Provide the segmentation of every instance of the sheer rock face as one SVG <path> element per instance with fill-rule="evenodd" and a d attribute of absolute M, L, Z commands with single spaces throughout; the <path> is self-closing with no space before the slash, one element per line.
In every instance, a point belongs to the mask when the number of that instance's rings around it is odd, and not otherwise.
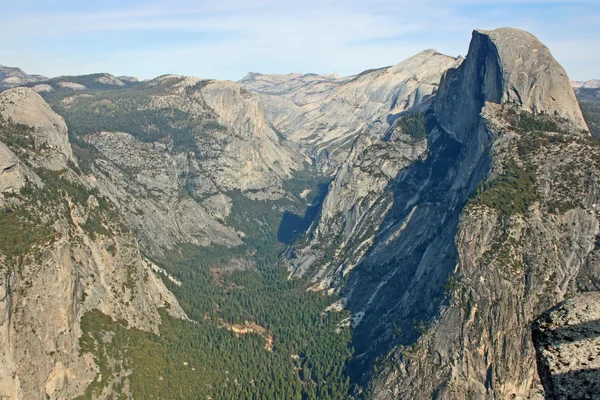
<path fill-rule="evenodd" d="M 502 75 L 501 102 L 515 102 L 523 109 L 535 113 L 545 113 L 569 120 L 575 129 L 588 130 L 577 103 L 565 70 L 552 56 L 548 48 L 541 43 L 535 36 L 527 32 L 512 28 L 503 28 L 492 31 L 475 30 L 476 35 L 483 36 L 482 40 L 488 40 L 495 46 L 500 62 L 500 71 Z"/>
<path fill-rule="evenodd" d="M 475 30 L 466 60 L 444 74 L 430 110 L 426 113 L 427 151 L 390 164 L 388 157 L 379 155 L 358 169 L 355 164 L 379 148 L 393 155 L 390 142 L 366 147 L 366 141 L 358 141 L 332 183 L 319 219 L 312 227 L 305 239 L 288 252 L 288 264 L 293 273 L 313 278 L 316 287 L 340 291 L 353 314 L 356 357 L 350 369 L 368 388 L 367 398 L 466 399 L 538 397 L 542 391 L 536 376 L 535 356 L 528 325 L 540 313 L 574 290 L 592 290 L 600 272 L 597 250 L 594 245 L 599 229 L 597 184 L 600 174 L 596 160 L 600 152 L 587 131 L 566 75 L 543 45 L 530 34 L 511 28 L 488 32 Z M 396 173 L 384 174 L 387 165 L 395 164 Z"/>
<path fill-rule="evenodd" d="M 68 162 L 72 160 L 72 150 L 66 138 L 66 128 L 61 118 L 53 112 L 36 93 L 28 89 L 13 89 L 2 93 L 1 112 L 2 117 L 28 126 L 15 132 L 27 137 L 11 138 L 8 146 L 0 141 L 0 161 L 9 167 L 12 178 L 8 179 L 6 167 L 0 176 L 3 241 L 9 231 L 13 236 L 3 243 L 0 265 L 0 394 L 15 399 L 66 399 L 81 395 L 92 380 L 97 379 L 98 368 L 90 355 L 79 355 L 80 318 L 87 311 L 96 308 L 113 318 L 126 320 L 130 326 L 157 333 L 160 322 L 159 307 L 167 307 L 170 313 L 179 318 L 186 318 L 177 301 L 153 271 L 152 264 L 141 256 L 135 236 L 126 227 L 114 204 L 103 195 L 92 190 L 89 177 L 83 177 L 70 168 Z M 9 123 L 4 119 L 2 128 L 3 134 Z M 28 191 L 17 191 L 25 185 Z"/>
<path fill-rule="evenodd" d="M 329 166 L 324 166 L 325 170 L 333 172 L 347 156 L 354 140 L 362 132 L 375 136 L 381 136 L 387 131 L 399 115 L 426 102 L 437 89 L 441 75 L 447 69 L 458 63 L 462 60 L 442 55 L 433 50 L 426 50 L 394 66 L 368 71 L 356 76 L 341 78 L 336 76 L 300 75 L 270 75 L 250 74 L 241 81 L 242 86 L 253 92 L 258 93 L 265 110 L 267 120 L 290 139 L 301 144 L 316 158 L 319 153 L 328 152 L 331 158 Z"/>
<path fill-rule="evenodd" d="M 532 329 L 532 337 L 536 348 L 538 371 L 545 390 L 546 397 L 550 399 L 594 399 L 600 397 L 600 328 L 600 292 L 590 292 L 567 300 L 554 307 L 536 320 Z"/>
<path fill-rule="evenodd" d="M 224 190 L 261 191 L 266 193 L 273 189 L 272 194 L 265 197 L 277 197 L 277 189 L 281 189 L 281 181 L 291 178 L 293 170 L 301 169 L 302 159 L 288 146 L 280 141 L 273 129 L 269 126 L 265 120 L 263 109 L 256 99 L 237 84 L 229 81 L 215 81 L 202 88 L 201 93 L 210 108 L 218 115 L 219 122 L 229 128 L 228 134 L 230 138 L 222 149 L 222 152 L 212 165 L 205 166 L 208 171 L 214 171 L 216 184 Z"/>
<path fill-rule="evenodd" d="M 306 240 L 296 244 L 287 254 L 286 262 L 293 275 L 310 278 L 314 283 L 313 290 L 326 289 L 337 286 L 341 281 L 357 264 L 372 245 L 376 234 L 375 228 L 384 220 L 394 203 L 394 197 L 388 187 L 401 169 L 426 156 L 428 142 L 424 139 L 416 139 L 401 132 L 386 141 L 367 135 L 361 135 L 354 144 L 347 158 L 342 164 L 330 186 L 318 219 L 311 227 Z"/>
<path fill-rule="evenodd" d="M 572 87 L 565 71 L 553 57 L 548 49 L 534 36 L 527 32 L 512 28 L 502 28 L 492 31 L 474 30 L 467 61 L 462 68 L 449 70 L 444 77 L 442 86 L 436 104 L 436 113 L 441 123 L 446 130 L 455 134 L 460 141 L 467 139 L 462 137 L 468 130 L 469 124 L 475 123 L 480 110 L 486 102 L 501 103 L 515 103 L 519 108 L 536 114 L 543 113 L 568 120 L 576 130 L 588 130 L 576 100 Z"/>
<path fill-rule="evenodd" d="M 24 186 L 26 176 L 23 172 L 23 167 L 16 156 L 5 144 L 0 142 L 0 192 L 10 191 L 11 192 L 17 191 Z"/>

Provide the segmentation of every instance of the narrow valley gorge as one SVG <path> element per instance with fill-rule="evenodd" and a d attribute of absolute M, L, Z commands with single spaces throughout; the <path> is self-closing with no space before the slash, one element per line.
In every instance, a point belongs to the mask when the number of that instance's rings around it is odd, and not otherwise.
<path fill-rule="evenodd" d="M 530 33 L 512 28 L 473 31 L 466 57 L 450 57 L 428 49 L 393 66 L 369 70 L 353 76 L 305 74 L 271 75 L 252 72 L 236 82 L 167 74 L 147 81 L 107 73 L 49 78 L 0 67 L 0 399 L 499 399 L 570 398 L 571 374 L 597 373 L 593 347 L 600 333 L 588 327 L 584 340 L 561 325 L 581 324 L 583 309 L 596 312 L 600 282 L 600 86 L 594 81 L 573 83 L 547 47 Z M 561 367 L 559 328 L 584 342 L 570 369 Z"/>

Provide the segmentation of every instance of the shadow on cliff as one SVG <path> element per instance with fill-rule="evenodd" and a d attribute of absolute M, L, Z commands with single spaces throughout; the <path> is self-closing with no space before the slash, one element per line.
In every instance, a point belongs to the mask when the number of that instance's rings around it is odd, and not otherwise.
<path fill-rule="evenodd" d="M 324 200 L 328 192 L 329 183 L 322 183 L 317 186 L 318 192 L 314 200 L 307 207 L 303 216 L 289 211 L 285 211 L 280 222 L 277 233 L 277 239 L 280 243 L 291 244 L 303 233 L 307 230 L 319 214 Z"/>
<path fill-rule="evenodd" d="M 356 356 L 348 366 L 348 373 L 353 381 L 359 384 L 366 383 L 375 363 L 396 346 L 411 346 L 425 332 L 439 312 L 446 298 L 444 286 L 457 263 L 457 251 L 454 239 L 457 231 L 461 211 L 480 180 L 484 177 L 489 168 L 489 157 L 483 155 L 475 165 L 464 160 L 473 149 L 466 147 L 442 129 L 432 111 L 428 111 L 426 115 L 429 154 L 427 158 L 416 162 L 399 172 L 385 190 L 393 194 L 393 206 L 381 223 L 373 244 L 361 262 L 348 275 L 343 296 L 348 299 L 348 309 L 363 318 L 353 331 L 353 344 Z"/>

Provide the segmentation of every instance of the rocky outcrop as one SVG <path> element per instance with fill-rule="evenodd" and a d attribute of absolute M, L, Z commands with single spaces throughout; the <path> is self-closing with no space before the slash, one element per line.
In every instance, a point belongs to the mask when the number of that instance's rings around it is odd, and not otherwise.
<path fill-rule="evenodd" d="M 554 307 L 537 319 L 532 328 L 532 337 L 536 349 L 538 370 L 545 392 L 546 399 L 592 399 L 600 397 L 600 359 L 598 355 L 600 351 L 600 292 L 590 292 L 567 300 Z"/>
<path fill-rule="evenodd" d="M 521 109 L 537 114 L 543 113 L 568 120 L 576 130 L 588 130 L 576 100 L 569 80 L 563 68 L 552 56 L 549 50 L 533 34 L 512 28 L 502 28 L 492 31 L 475 30 L 469 49 L 469 57 L 464 68 L 449 70 L 444 77 L 436 105 L 436 114 L 444 129 L 457 136 L 458 140 L 462 142 L 471 125 L 477 123 L 479 112 L 486 102 L 502 103 L 514 103 Z"/>
<path fill-rule="evenodd" d="M 250 191 L 255 192 L 254 198 L 276 198 L 282 195 L 281 185 L 283 180 L 291 178 L 294 170 L 301 169 L 303 158 L 299 157 L 292 147 L 282 141 L 265 120 L 263 109 L 256 99 L 234 82 L 222 81 L 213 81 L 201 89 L 202 96 L 206 103 L 218 117 L 218 121 L 228 128 L 227 137 L 217 158 L 203 166 L 206 171 L 215 171 L 214 183 L 223 190 L 240 190 L 249 195 Z"/>
<path fill-rule="evenodd" d="M 442 55 L 433 50 L 426 50 L 394 66 L 364 72 L 356 76 L 341 78 L 334 76 L 324 77 L 312 74 L 306 75 L 270 75 L 250 74 L 241 81 L 242 86 L 253 92 L 257 93 L 265 109 L 266 119 L 288 138 L 303 145 L 313 157 L 318 158 L 318 154 L 329 154 L 330 160 L 321 167 L 326 172 L 334 172 L 337 167 L 346 157 L 355 139 L 361 132 L 378 137 L 382 136 L 401 114 L 426 102 L 437 89 L 441 75 L 447 69 L 458 63 L 462 60 Z"/>
<path fill-rule="evenodd" d="M 23 168 L 20 164 L 20 162 L 16 156 L 5 144 L 0 142 L 0 193 L 5 192 L 12 192 L 17 191 L 25 185 L 26 180 L 26 176 L 23 172 Z"/>

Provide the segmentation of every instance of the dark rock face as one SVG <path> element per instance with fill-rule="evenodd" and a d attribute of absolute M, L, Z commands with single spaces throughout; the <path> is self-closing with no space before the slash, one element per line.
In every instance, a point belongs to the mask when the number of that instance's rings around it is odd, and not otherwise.
<path fill-rule="evenodd" d="M 545 391 L 546 399 L 595 399 L 600 398 L 600 292 L 590 292 L 565 301 L 554 307 L 535 321 L 532 330 L 532 337 L 536 350 L 538 370 Z"/>

